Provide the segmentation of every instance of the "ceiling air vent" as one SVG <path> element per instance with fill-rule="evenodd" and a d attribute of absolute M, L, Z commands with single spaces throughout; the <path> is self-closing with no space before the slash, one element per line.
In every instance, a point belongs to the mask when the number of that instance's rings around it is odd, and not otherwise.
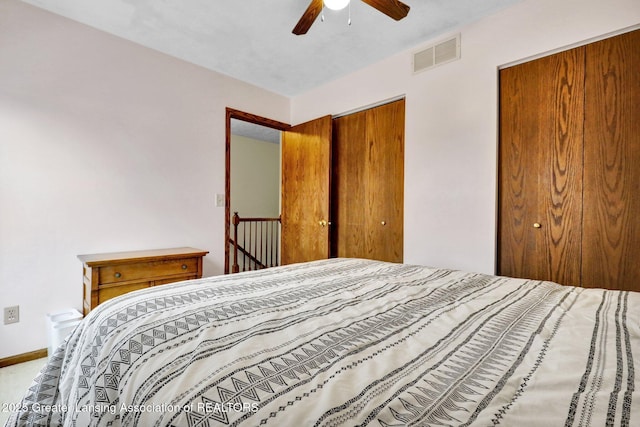
<path fill-rule="evenodd" d="M 431 68 L 460 58 L 460 34 L 457 34 L 456 36 L 431 46 L 424 48 L 419 51 L 414 53 L 413 58 L 413 72 L 417 73 Z"/>

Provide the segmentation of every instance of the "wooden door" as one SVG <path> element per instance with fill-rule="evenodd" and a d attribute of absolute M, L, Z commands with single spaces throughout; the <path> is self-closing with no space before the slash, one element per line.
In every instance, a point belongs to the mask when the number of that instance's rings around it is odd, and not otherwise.
<path fill-rule="evenodd" d="M 502 275 L 554 281 L 569 285 L 580 285 L 581 260 L 582 186 L 582 161 L 584 77 L 584 48 L 578 48 L 501 70 L 500 77 L 499 205 L 498 274 Z"/>
<path fill-rule="evenodd" d="M 583 263 L 582 268 L 583 286 L 640 291 L 640 29 L 632 32 L 591 44 L 586 47 L 586 95 L 584 157 L 584 208 Z"/>
<path fill-rule="evenodd" d="M 404 143 L 405 103 L 403 99 L 367 111 L 367 123 L 366 132 L 367 150 L 366 191 L 367 199 L 365 217 L 367 244 L 370 259 L 397 262 L 403 262 L 404 171 Z"/>
<path fill-rule="evenodd" d="M 332 214 L 334 221 L 332 232 L 332 255 L 343 257 L 357 257 L 395 262 L 403 262 L 404 150 L 405 105 L 403 99 L 371 109 L 334 119 L 333 164 L 333 183 Z"/>
<path fill-rule="evenodd" d="M 332 124 L 330 115 L 292 127 L 289 131 L 282 132 L 282 190 L 281 213 L 282 228 L 281 245 L 281 264 L 287 264 L 329 258 L 330 188 Z"/>
<path fill-rule="evenodd" d="M 333 123 L 332 168 L 332 222 L 331 255 L 338 257 L 368 258 L 365 218 L 367 199 L 365 192 L 367 168 L 366 143 L 366 110 L 334 119 Z"/>

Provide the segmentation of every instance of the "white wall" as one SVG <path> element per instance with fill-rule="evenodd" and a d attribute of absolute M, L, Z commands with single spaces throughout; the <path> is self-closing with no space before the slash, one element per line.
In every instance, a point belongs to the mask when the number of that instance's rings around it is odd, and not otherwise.
<path fill-rule="evenodd" d="M 279 207 L 280 187 L 280 145 L 273 143 L 237 135 L 231 135 L 231 213 L 238 212 L 241 217 L 278 217 L 280 211 Z"/>
<path fill-rule="evenodd" d="M 412 53 L 421 47 L 442 40 L 438 38 L 297 97 L 292 100 L 292 125 L 327 114 L 337 114 L 400 95 L 406 94 L 405 215 L 404 252 L 405 262 L 491 273 L 495 271 L 497 148 L 498 66 L 579 42 L 640 23 L 640 0 L 526 0 L 482 20 L 454 31 L 446 36 L 460 32 L 462 37 L 462 59 L 412 76 Z"/>
<path fill-rule="evenodd" d="M 215 194 L 224 192 L 225 160 L 225 106 L 289 123 L 291 100 L 139 46 L 14 0 L 1 0 L 0 5 L 0 308 L 19 304 L 21 323 L 0 326 L 0 358 L 46 348 L 45 313 L 71 307 L 82 309 L 82 272 L 77 254 L 184 246 L 193 246 L 211 251 L 204 261 L 204 275 L 221 274 L 224 263 L 224 208 L 215 208 Z"/>

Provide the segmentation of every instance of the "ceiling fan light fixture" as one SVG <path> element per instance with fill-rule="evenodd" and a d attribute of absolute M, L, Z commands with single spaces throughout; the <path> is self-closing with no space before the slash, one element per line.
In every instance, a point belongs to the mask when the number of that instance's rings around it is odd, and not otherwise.
<path fill-rule="evenodd" d="M 298 35 L 306 34 L 318 16 L 323 16 L 323 11 L 325 7 L 335 10 L 343 9 L 348 6 L 350 7 L 350 0 L 310 0 L 309 5 L 292 31 L 293 34 Z M 410 7 L 399 0 L 361 0 L 365 3 L 391 18 L 397 21 L 406 17 L 410 9 Z M 350 16 L 349 18 L 349 26 L 351 23 Z"/>
<path fill-rule="evenodd" d="M 343 9 L 349 4 L 350 0 L 324 0 L 324 6 L 332 10 L 339 10 Z"/>

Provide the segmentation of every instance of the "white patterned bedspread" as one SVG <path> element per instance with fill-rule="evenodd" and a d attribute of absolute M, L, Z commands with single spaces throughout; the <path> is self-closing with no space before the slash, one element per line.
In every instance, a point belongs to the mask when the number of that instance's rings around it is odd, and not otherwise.
<path fill-rule="evenodd" d="M 89 314 L 36 379 L 7 425 L 124 426 L 218 426 L 222 425 L 279 426 L 381 426 L 432 425 L 573 426 L 640 425 L 640 368 L 633 363 L 640 359 L 640 293 L 566 287 L 551 283 L 363 260 L 336 259 L 184 282 L 131 293 L 103 304 Z"/>

